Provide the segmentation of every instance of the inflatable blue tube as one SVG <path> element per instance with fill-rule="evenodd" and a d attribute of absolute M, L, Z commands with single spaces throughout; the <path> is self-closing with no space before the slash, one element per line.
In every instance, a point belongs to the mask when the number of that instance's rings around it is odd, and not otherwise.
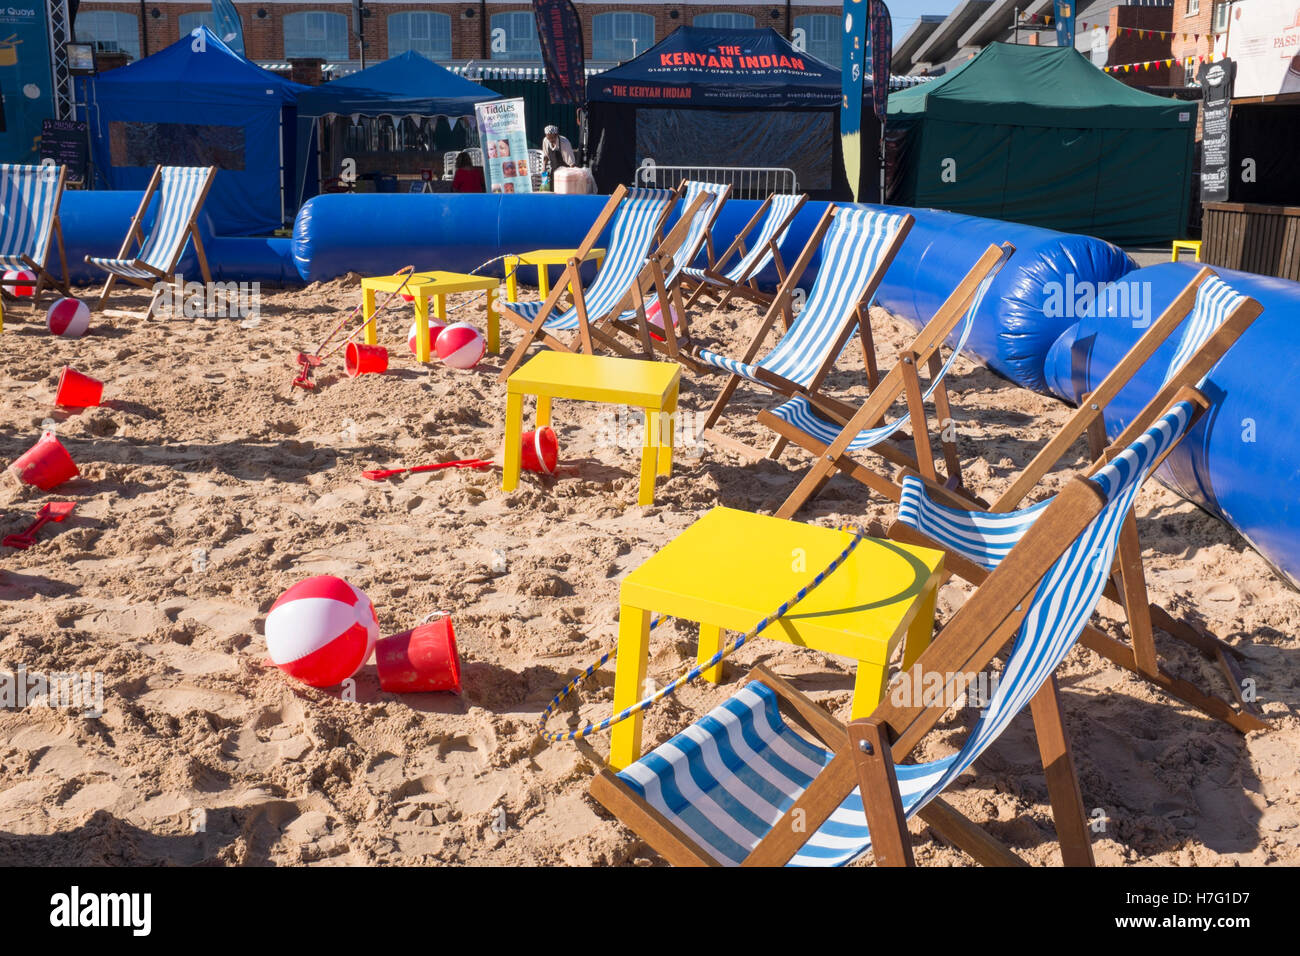
<path fill-rule="evenodd" d="M 1210 411 L 1166 461 L 1159 474 L 1162 483 L 1231 525 L 1296 586 L 1300 586 L 1300 439 L 1289 397 L 1300 391 L 1300 357 L 1294 323 L 1300 314 L 1300 284 L 1216 267 L 1215 271 L 1235 288 L 1260 302 L 1264 311 L 1211 372 L 1202 388 L 1214 403 Z M 1080 395 L 1094 388 L 1143 333 L 1127 315 L 1114 315 L 1122 296 L 1108 296 L 1107 309 L 1079 321 L 1050 350 L 1046 369 L 1052 390 L 1076 404 Z M 1176 346 L 1179 333 L 1175 331 L 1113 402 L 1106 422 L 1113 438 L 1157 390 Z M 1148 296 L 1157 317 L 1200 269 L 1193 263 L 1168 263 L 1135 270 L 1120 280 L 1130 296 Z"/>
<path fill-rule="evenodd" d="M 64 193 L 60 206 L 60 216 L 71 281 L 80 284 L 99 284 L 107 277 L 102 271 L 85 263 L 85 256 L 112 257 L 117 255 L 142 196 L 138 191 L 70 191 Z M 255 281 L 299 284 L 301 280 L 292 258 L 290 239 L 227 237 L 213 236 L 205 216 L 200 221 L 200 231 L 213 279 L 219 281 Z M 190 243 L 181 259 L 179 270 L 187 280 L 201 280 L 201 272 L 194 248 Z M 156 208 L 156 201 L 146 213 L 143 226 L 146 233 L 151 229 Z"/>
<path fill-rule="evenodd" d="M 1018 384 L 1041 391 L 1047 388 L 1041 372 L 1046 351 L 1073 320 L 1063 302 L 1078 288 L 1113 281 L 1134 266 L 1120 249 L 1098 239 L 934 210 L 915 209 L 912 232 L 881 285 L 876 302 L 916 324 L 928 320 L 988 244 L 1012 241 L 1018 250 L 992 286 L 977 315 L 970 348 L 989 365 Z M 606 196 L 386 195 L 325 195 L 309 201 L 298 214 L 293 243 L 293 258 L 304 281 L 327 281 L 348 272 L 386 274 L 406 264 L 467 272 L 502 254 L 534 248 L 577 246 L 606 201 Z M 713 233 L 715 251 L 721 253 L 757 209 L 758 201 L 734 200 L 724 206 Z M 809 202 L 792 225 L 783 255 L 788 265 L 795 260 L 825 209 L 826 203 Z M 776 270 L 770 266 L 759 280 L 770 289 L 776 283 Z M 815 257 L 802 285 L 810 285 L 818 263 Z M 501 275 L 499 266 L 484 271 Z"/>

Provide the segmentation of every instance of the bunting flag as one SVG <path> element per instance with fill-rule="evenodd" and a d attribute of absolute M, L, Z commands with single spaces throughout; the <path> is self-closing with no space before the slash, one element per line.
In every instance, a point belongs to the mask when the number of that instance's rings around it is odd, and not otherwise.
<path fill-rule="evenodd" d="M 1191 66 L 1201 63 L 1214 62 L 1214 54 L 1207 55 L 1195 55 L 1179 58 L 1167 58 L 1163 60 L 1137 62 L 1129 64 L 1120 64 L 1101 67 L 1103 71 L 1108 73 L 1119 72 L 1127 73 L 1134 70 L 1149 71 L 1153 68 L 1158 69 L 1172 69 L 1176 64 L 1182 66 Z"/>
<path fill-rule="evenodd" d="M 1180 35 L 1178 31 L 1166 31 L 1143 28 L 1133 28 L 1116 26 L 1117 33 L 1122 31 L 1124 36 L 1131 37 L 1136 33 L 1139 38 L 1146 38 L 1177 39 Z M 1106 25 L 1094 24 L 1093 28 L 1100 28 L 1109 33 L 1110 26 Z M 1193 42 L 1199 42 L 1201 34 L 1192 34 Z M 1181 38 L 1185 43 L 1190 35 L 1181 32 Z M 1082 23 L 1082 28 L 1086 31 L 1089 27 L 1089 23 Z"/>

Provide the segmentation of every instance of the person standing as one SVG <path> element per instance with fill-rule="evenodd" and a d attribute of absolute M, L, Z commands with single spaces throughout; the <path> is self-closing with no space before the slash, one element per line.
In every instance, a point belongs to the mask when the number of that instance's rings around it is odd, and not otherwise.
<path fill-rule="evenodd" d="M 550 172 L 553 181 L 555 172 L 560 168 L 577 166 L 576 155 L 569 140 L 559 133 L 558 127 L 549 124 L 544 130 L 544 138 L 542 147 L 544 171 Z"/>

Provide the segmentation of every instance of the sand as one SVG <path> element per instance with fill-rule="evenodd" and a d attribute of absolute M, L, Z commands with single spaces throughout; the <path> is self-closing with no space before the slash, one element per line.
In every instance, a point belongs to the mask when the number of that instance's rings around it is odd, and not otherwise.
<path fill-rule="evenodd" d="M 84 340 L 53 339 L 26 309 L 7 309 L 0 380 L 0 465 L 21 454 L 51 422 L 81 468 L 81 476 L 46 496 L 7 477 L 0 487 L 0 534 L 22 529 L 45 500 L 76 500 L 77 512 L 28 551 L 0 550 L 0 671 L 102 673 L 103 716 L 37 706 L 0 710 L 0 859 L 13 864 L 307 864 L 662 865 L 662 860 L 586 794 L 608 743 L 545 745 L 536 734 L 539 715 L 557 688 L 614 642 L 619 580 L 713 505 L 772 512 L 790 491 L 808 460 L 798 451 L 755 465 L 703 443 L 685 448 L 651 508 L 636 507 L 637 449 L 609 447 L 610 409 L 580 403 L 556 405 L 565 474 L 555 481 L 527 474 L 515 493 L 501 492 L 498 472 L 440 471 L 375 485 L 360 478 L 361 469 L 497 454 L 503 430 L 504 395 L 493 356 L 471 371 L 418 367 L 404 344 L 410 309 L 384 317 L 381 338 L 393 350 L 390 374 L 347 380 L 338 356 L 320 370 L 318 392 L 290 391 L 292 353 L 313 346 L 359 299 L 354 280 L 263 293 L 261 324 L 249 330 L 232 320 L 97 318 Z M 1300 600 L 1233 531 L 1151 482 L 1138 503 L 1149 585 L 1160 603 L 1239 646 L 1273 731 L 1244 736 L 1177 703 L 1079 647 L 1060 670 L 1066 716 L 1099 863 L 1169 866 L 1300 863 L 1300 641 L 1294 632 Z M 267 664 L 262 620 L 280 592 L 314 574 L 339 574 L 370 595 L 385 635 L 404 630 L 439 611 L 453 614 L 464 667 L 463 695 L 382 693 L 372 662 L 358 674 L 354 695 L 306 688 Z M 1015 388 L 978 365 L 960 359 L 951 380 L 968 483 L 986 495 L 1002 488 L 1069 413 L 1061 403 Z M 1060 863 L 1028 715 L 1024 715 L 950 791 L 950 801 L 1034 864 Z M 646 741 L 662 741 L 722 699 L 749 665 L 766 663 L 843 719 L 852 693 L 852 662 L 759 639 L 737 653 L 723 686 L 693 685 L 646 717 Z M 825 526 L 887 519 L 887 503 L 840 477 L 799 517 Z M 67 362 L 106 381 L 105 406 L 70 414 L 51 404 L 58 372 Z M 676 622 L 654 632 L 650 674 L 662 684 L 694 659 L 695 628 Z M 613 671 L 603 670 L 548 726 L 557 729 L 609 713 Z M 738 352 L 758 314 L 748 307 L 695 320 L 701 338 Z M 1159 644 L 1175 672 L 1224 690 L 1213 667 L 1161 635 Z M 750 390 L 736 402 L 726 426 L 737 437 L 766 440 L 752 415 L 769 400 Z M 917 821 L 917 860 L 928 865 L 971 862 Z M 922 747 L 921 758 L 952 752 L 971 720 L 955 712 Z M 681 407 L 703 415 L 723 380 L 686 375 Z M 850 351 L 829 386 L 839 395 L 860 396 L 861 360 Z M 903 325 L 873 312 L 880 355 L 891 356 L 907 341 Z M 942 590 L 939 616 L 947 619 L 969 591 L 955 583 Z M 141 310 L 145 299 L 126 293 L 113 305 Z"/>

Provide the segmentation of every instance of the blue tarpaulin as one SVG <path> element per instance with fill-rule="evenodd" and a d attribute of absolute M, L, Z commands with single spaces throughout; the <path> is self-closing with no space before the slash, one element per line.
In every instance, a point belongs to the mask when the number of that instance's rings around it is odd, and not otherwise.
<path fill-rule="evenodd" d="M 140 190 L 146 186 L 155 165 L 216 165 L 219 170 L 204 209 L 213 232 L 226 235 L 250 235 L 274 231 L 293 210 L 285 205 L 296 192 L 292 182 L 296 136 L 295 99 L 309 88 L 289 81 L 240 58 L 205 28 L 138 62 L 82 80 L 80 116 L 88 121 L 98 186 L 119 190 Z"/>
<path fill-rule="evenodd" d="M 330 115 L 455 116 L 473 115 L 475 103 L 498 98 L 499 94 L 454 74 L 416 52 L 409 51 L 341 79 L 311 89 L 298 99 L 299 116 L 310 118 Z"/>

